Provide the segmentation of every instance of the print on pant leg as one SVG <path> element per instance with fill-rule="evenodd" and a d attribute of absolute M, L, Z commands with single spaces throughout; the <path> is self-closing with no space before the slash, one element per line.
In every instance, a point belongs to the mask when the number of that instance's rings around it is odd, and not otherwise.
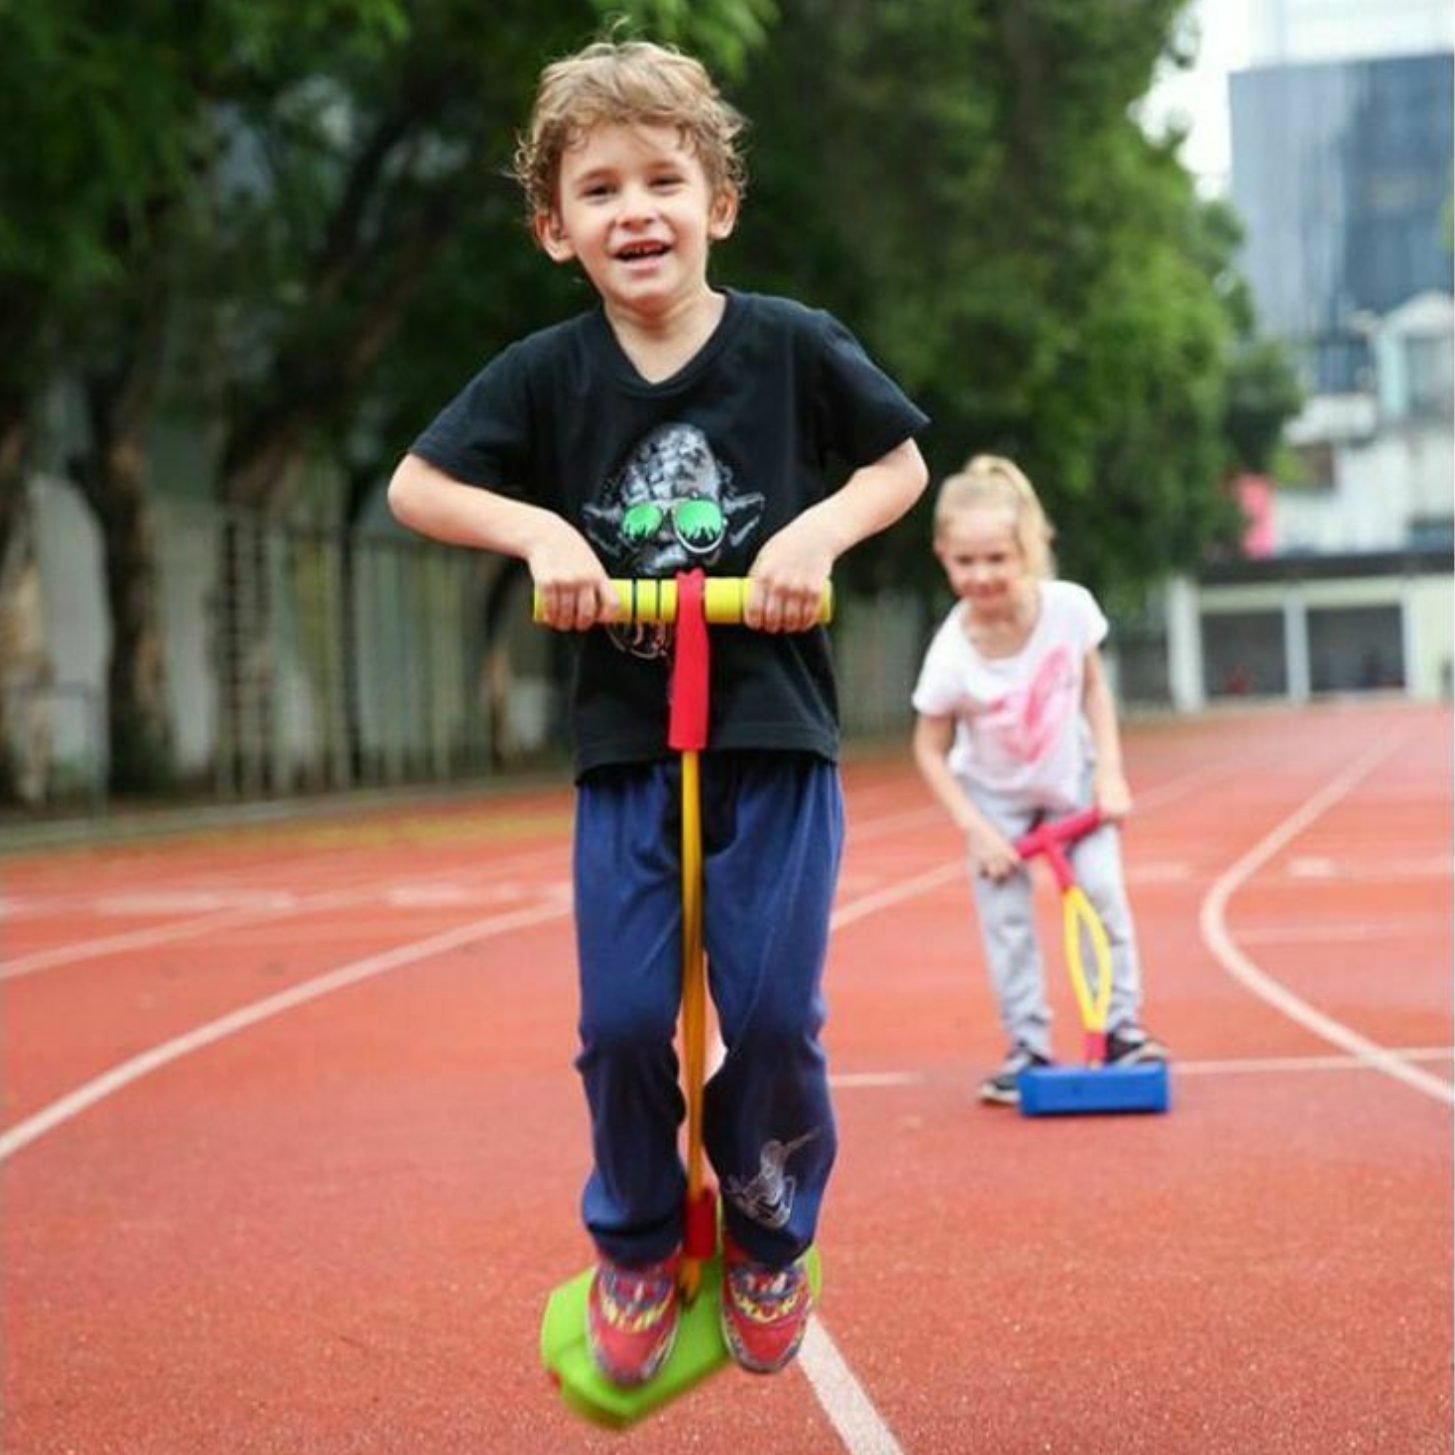
<path fill-rule="evenodd" d="M 724 1185 L 725 1194 L 745 1216 L 766 1228 L 778 1230 L 787 1224 L 791 1215 L 797 1179 L 786 1174 L 786 1164 L 793 1153 L 816 1137 L 819 1129 L 815 1128 L 786 1144 L 774 1139 L 764 1144 L 760 1156 L 759 1170 L 752 1179 L 727 1178 Z"/>

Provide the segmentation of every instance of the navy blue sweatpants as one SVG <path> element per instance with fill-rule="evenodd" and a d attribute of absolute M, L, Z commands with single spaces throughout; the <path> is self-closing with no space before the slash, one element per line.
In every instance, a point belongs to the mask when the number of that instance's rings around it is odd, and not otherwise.
<path fill-rule="evenodd" d="M 821 982 L 843 838 L 843 804 L 836 766 L 811 755 L 773 752 L 704 752 L 701 757 L 705 937 L 710 989 L 728 1054 L 704 1092 L 704 1143 L 721 1187 L 725 1222 L 736 1241 L 760 1262 L 781 1267 L 811 1243 L 837 1142 L 820 1034 L 825 1014 Z M 590 1109 L 594 1166 L 582 1197 L 585 1223 L 601 1252 L 619 1262 L 646 1262 L 666 1256 L 680 1242 L 686 1181 L 677 1138 L 685 1112 L 674 1045 L 681 963 L 680 765 L 673 761 L 594 770 L 580 781 L 577 803 L 574 871 L 581 996 L 579 1068 Z"/>

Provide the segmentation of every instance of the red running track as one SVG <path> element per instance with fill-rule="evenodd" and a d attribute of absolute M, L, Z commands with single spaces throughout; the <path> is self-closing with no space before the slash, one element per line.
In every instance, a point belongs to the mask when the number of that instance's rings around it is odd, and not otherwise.
<path fill-rule="evenodd" d="M 827 1281 L 820 1319 L 798 1368 L 768 1381 L 729 1371 L 624 1437 L 587 1428 L 558 1405 L 534 1361 L 543 1296 L 589 1258 L 575 1210 L 586 1157 L 585 1112 L 574 1075 L 566 790 L 3 861 L 3 1448 L 12 1455 L 198 1455 L 202 1452 L 701 1452 L 1256 1455 L 1451 1451 L 1451 722 L 1445 711 L 1379 703 L 1136 726 L 1127 735 L 1138 805 L 1125 845 L 1149 980 L 1148 1021 L 1175 1048 L 1170 1116 L 1033 1121 L 975 1104 L 974 1084 L 1002 1051 L 983 981 L 958 846 L 900 755 L 848 763 L 851 828 L 828 986 L 842 1152 L 821 1232 Z M 1074 1010 L 1055 948 L 1054 895 L 1041 884 L 1063 1054 L 1075 1055 Z"/>

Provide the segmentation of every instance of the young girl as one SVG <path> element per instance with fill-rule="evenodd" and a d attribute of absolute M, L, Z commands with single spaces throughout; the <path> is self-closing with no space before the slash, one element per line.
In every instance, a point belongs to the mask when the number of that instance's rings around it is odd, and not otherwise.
<path fill-rule="evenodd" d="M 1059 817 L 1095 802 L 1108 823 L 1078 842 L 1071 854 L 1078 881 L 1105 923 L 1113 964 L 1107 1059 L 1124 1063 L 1165 1059 L 1166 1050 L 1139 1025 L 1141 978 L 1134 928 L 1123 882 L 1116 822 L 1128 814 L 1132 800 L 1123 771 L 1115 708 L 1098 649 L 1109 627 L 1092 594 L 1079 585 L 1050 579 L 1052 532 L 1029 480 L 1010 460 L 980 455 L 942 485 L 934 513 L 934 548 L 958 601 L 930 644 L 914 693 L 916 761 L 930 789 L 968 839 L 973 888 L 990 979 L 1010 1048 L 1002 1067 L 981 1084 L 981 1100 L 1005 1105 L 1018 1102 L 1017 1074 L 1027 1066 L 1050 1064 L 1050 1017 L 1035 927 L 1031 884 L 1012 841 L 1047 817 Z"/>

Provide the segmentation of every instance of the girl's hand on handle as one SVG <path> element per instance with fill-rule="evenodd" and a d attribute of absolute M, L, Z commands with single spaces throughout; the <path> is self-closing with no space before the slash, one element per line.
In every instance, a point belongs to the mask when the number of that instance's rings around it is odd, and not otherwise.
<path fill-rule="evenodd" d="M 617 599 L 606 571 L 583 536 L 573 526 L 558 517 L 548 516 L 546 525 L 525 556 L 541 601 L 541 621 L 558 630 L 585 630 L 616 618 Z"/>
<path fill-rule="evenodd" d="M 1094 780 L 1094 800 L 1104 820 L 1111 822 L 1119 822 L 1131 814 L 1132 800 L 1129 786 L 1122 772 L 1097 770 Z"/>
<path fill-rule="evenodd" d="M 970 855 L 975 874 L 996 883 L 1002 882 L 1019 870 L 1021 860 L 1013 845 L 997 830 L 988 823 L 982 821 L 971 826 L 968 831 Z"/>

